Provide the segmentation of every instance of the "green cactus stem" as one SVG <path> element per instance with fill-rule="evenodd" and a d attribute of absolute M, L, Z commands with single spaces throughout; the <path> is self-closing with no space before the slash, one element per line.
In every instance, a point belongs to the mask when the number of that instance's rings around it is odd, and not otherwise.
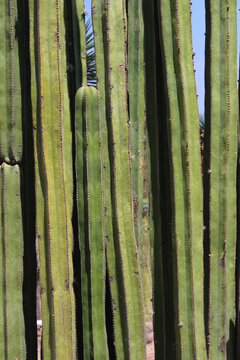
<path fill-rule="evenodd" d="M 240 333 L 240 263 L 238 260 L 240 252 L 240 223 L 238 220 L 237 222 L 237 243 L 236 264 L 236 316 L 237 314 L 236 321 L 236 332 L 239 336 Z M 237 219 L 240 219 L 240 136 L 239 117 L 238 120 L 238 147 L 237 168 Z M 240 357 L 240 337 L 238 336 L 237 336 L 236 343 L 236 353 L 237 357 Z M 238 102 L 240 98 L 240 89 L 238 86 Z M 238 79 L 240 79 L 240 66 L 239 68 Z M 239 110 L 238 112 L 238 117 L 239 115 Z"/>
<path fill-rule="evenodd" d="M 210 306 L 207 310 L 208 320 L 208 327 L 207 331 L 209 352 L 209 359 L 234 359 L 234 330 L 236 318 L 235 307 L 235 260 L 236 238 L 236 178 L 238 113 L 237 80 L 237 48 L 236 1 L 231 1 L 206 2 L 206 82 L 205 121 L 206 125 L 205 138 L 205 207 L 204 211 L 205 215 L 206 237 L 205 241 L 208 245 L 206 249 L 207 253 L 209 276 L 209 290 L 207 302 Z"/>
<path fill-rule="evenodd" d="M 149 202 L 148 195 L 147 169 L 146 164 L 147 158 L 146 154 L 148 142 L 146 140 L 145 126 L 146 122 L 145 109 L 145 83 L 144 60 L 144 28 L 142 2 L 138 0 L 130 0 L 128 3 L 128 84 L 129 106 L 129 112 L 131 132 L 131 156 L 133 204 L 135 233 L 139 252 L 139 257 L 141 276 L 145 278 L 142 288 L 143 291 L 145 323 L 152 321 L 152 298 L 151 263 L 150 252 L 149 219 L 148 213 L 144 209 Z"/>
<path fill-rule="evenodd" d="M 0 212 L 1 232 L 0 236 L 1 242 L 1 254 L 0 258 L 1 274 L 0 290 L 1 294 L 0 299 L 1 312 L 0 317 L 0 357 L 3 359 L 17 359 L 22 360 L 26 359 L 25 332 L 23 310 L 23 295 L 22 291 L 23 281 L 23 236 L 20 189 L 20 171 L 18 165 L 12 166 L 2 164 L 0 168 Z"/>
<path fill-rule="evenodd" d="M 128 3 L 128 81 L 129 103 L 129 113 L 131 128 L 131 153 L 132 161 L 131 165 L 132 169 L 132 180 L 134 212 L 134 221 L 136 238 L 139 248 L 141 248 L 142 232 L 142 218 L 143 196 L 143 180 L 144 146 L 144 134 L 145 112 L 145 89 L 144 70 L 143 27 L 143 18 L 141 1 L 137 0 L 130 0 Z"/>
<path fill-rule="evenodd" d="M 108 86 L 106 96 L 109 97 L 108 109 L 109 113 L 109 144 L 111 171 L 111 183 L 113 207 L 113 221 L 115 242 L 118 253 L 118 257 L 121 262 L 123 281 L 125 299 L 120 299 L 125 301 L 125 311 L 127 331 L 124 335 L 129 354 L 124 356 L 128 356 L 132 359 L 141 359 L 145 357 L 144 340 L 143 311 L 142 296 L 140 282 L 137 245 L 134 233 L 133 212 L 133 206 L 131 188 L 131 181 L 130 134 L 129 122 L 127 104 L 126 53 L 127 27 L 125 3 L 124 1 L 115 2 L 111 1 L 106 1 L 106 51 L 108 56 L 107 60 L 107 72 Z M 124 312 L 120 315 L 124 316 Z"/>
<path fill-rule="evenodd" d="M 96 59 L 97 79 L 99 99 L 100 134 L 101 141 L 102 163 L 102 178 L 103 190 L 104 212 L 104 229 L 106 240 L 106 257 L 108 272 L 108 279 L 110 287 L 112 307 L 112 311 L 114 332 L 113 336 L 117 359 L 124 359 L 124 357 L 128 352 L 124 334 L 125 330 L 125 326 L 123 316 L 121 318 L 121 312 L 123 311 L 124 301 L 120 301 L 124 293 L 122 274 L 122 265 L 118 253 L 118 245 L 115 243 L 113 234 L 112 211 L 111 184 L 110 162 L 108 144 L 109 138 L 109 134 L 107 125 L 109 120 L 108 105 L 107 97 L 105 91 L 107 84 L 106 78 L 107 68 L 106 64 L 107 60 L 106 47 L 106 15 L 105 11 L 106 5 L 104 0 L 92 0 L 92 14 L 94 34 L 95 44 Z"/>
<path fill-rule="evenodd" d="M 9 1 L 2 1 L 0 7 L 0 76 L 1 80 L 0 85 L 0 107 L 1 111 L 0 122 L 0 158 L 8 162 L 12 161 L 17 162 L 21 160 L 22 152 L 22 134 L 21 101 L 20 69 L 19 62 L 19 56 L 18 39 L 19 35 L 18 10 L 17 0 L 13 0 Z"/>
<path fill-rule="evenodd" d="M 72 140 L 68 92 L 67 89 L 65 47 L 64 41 L 65 37 L 65 32 L 63 15 L 64 5 L 63 1 L 55 0 L 50 1 L 37 1 L 29 3 L 32 81 L 33 127 L 34 125 L 37 211 L 37 234 L 40 258 L 40 276 L 42 291 L 43 344 L 44 359 L 76 359 L 75 309 L 73 293 L 72 246 L 73 240 L 71 219 L 72 213 Z"/>
<path fill-rule="evenodd" d="M 99 134 L 98 97 L 97 90 L 93 87 L 83 87 L 77 92 L 76 99 L 76 156 L 78 209 L 78 213 L 80 234 L 80 244 L 82 279 L 82 295 L 84 351 L 84 359 L 108 359 L 108 351 L 106 331 L 105 308 L 105 279 L 106 275 L 105 252 L 105 237 L 103 225 L 103 215 L 104 211 L 103 207 L 102 188 L 101 159 L 100 141 Z"/>
<path fill-rule="evenodd" d="M 172 1 L 164 0 L 158 2 L 158 12 L 160 40 L 164 65 L 165 89 L 167 101 L 167 122 L 170 158 L 172 198 L 172 233 L 173 267 L 175 282 L 174 286 L 175 316 L 174 324 L 176 344 L 172 344 L 176 349 L 176 353 L 179 359 L 206 359 L 204 331 L 203 302 L 203 238 L 202 189 L 200 165 L 199 121 L 192 54 L 190 3 L 188 0 L 176 0 Z"/>
<path fill-rule="evenodd" d="M 155 16 L 154 0 L 143 1 L 144 26 L 145 30 L 144 48 L 145 46 L 145 65 L 146 93 L 147 134 L 148 132 L 149 151 L 148 158 L 150 163 L 149 180 L 150 192 L 155 195 L 150 198 L 150 203 L 152 210 L 150 221 L 151 228 L 150 237 L 152 241 L 153 254 L 153 267 L 152 265 L 154 287 L 153 292 L 154 318 L 153 316 L 154 328 L 155 353 L 159 359 L 165 359 L 165 320 L 164 297 L 163 271 L 162 254 L 161 216 L 160 209 L 160 191 L 159 176 L 160 172 L 159 165 L 159 142 L 158 135 L 159 129 L 157 109 L 157 93 L 156 53 L 156 48 L 155 44 L 156 32 L 154 20 Z"/>

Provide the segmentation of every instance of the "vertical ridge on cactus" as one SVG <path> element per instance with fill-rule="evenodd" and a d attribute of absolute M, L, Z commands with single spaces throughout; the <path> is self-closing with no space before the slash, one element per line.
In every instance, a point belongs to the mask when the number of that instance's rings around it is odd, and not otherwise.
<path fill-rule="evenodd" d="M 144 139 L 145 106 L 144 87 L 144 63 L 143 40 L 143 23 L 141 1 L 137 0 L 130 0 L 128 3 L 128 47 L 127 51 L 128 57 L 128 85 L 129 107 L 129 115 L 131 126 L 131 157 L 133 200 L 134 222 L 136 238 L 139 248 L 141 248 L 142 232 L 142 223 L 141 219 L 142 215 L 143 189 L 143 171 Z"/>
<path fill-rule="evenodd" d="M 0 168 L 0 217 L 2 231 L 0 236 L 1 242 L 1 251 L 0 264 L 2 271 L 0 286 L 1 291 L 0 301 L 1 309 L 0 322 L 1 326 L 0 331 L 0 357 L 3 359 L 25 359 L 26 355 L 25 332 L 23 310 L 23 295 L 22 291 L 23 279 L 23 238 L 22 219 L 20 189 L 20 171 L 18 165 L 10 166 L 3 163 Z M 14 225 L 11 223 L 14 218 Z"/>
<path fill-rule="evenodd" d="M 237 75 L 236 7 L 236 1 L 220 1 L 216 3 L 212 2 L 206 6 L 207 11 L 206 22 L 207 32 L 206 53 L 208 57 L 206 65 L 206 125 L 207 129 L 206 136 L 206 151 L 205 156 L 206 160 L 205 171 L 206 192 L 205 196 L 206 232 L 206 241 L 210 242 L 208 246 L 209 256 L 209 307 L 208 311 L 209 359 L 222 359 L 234 357 L 235 295 L 235 259 L 236 237 L 236 178 L 238 110 L 237 87 L 236 79 Z"/>

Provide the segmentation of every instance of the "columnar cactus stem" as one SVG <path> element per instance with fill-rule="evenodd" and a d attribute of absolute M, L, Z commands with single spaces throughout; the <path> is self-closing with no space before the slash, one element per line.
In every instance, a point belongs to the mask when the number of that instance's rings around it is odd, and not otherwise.
<path fill-rule="evenodd" d="M 143 7 L 145 34 L 145 39 L 144 43 L 145 47 L 145 64 L 146 92 L 146 102 L 147 128 L 149 144 L 149 159 L 151 163 L 150 172 L 150 183 L 151 193 L 154 194 L 151 199 L 152 211 L 152 219 L 150 220 L 153 228 L 151 234 L 152 238 L 154 255 L 153 256 L 153 280 L 154 286 L 153 293 L 154 316 L 153 319 L 154 325 L 155 353 L 156 357 L 160 359 L 165 359 L 165 345 L 166 341 L 165 336 L 165 320 L 164 297 L 163 271 L 162 256 L 161 214 L 160 211 L 160 194 L 159 177 L 160 173 L 159 164 L 159 139 L 158 137 L 159 129 L 157 109 L 157 94 L 156 89 L 157 85 L 156 60 L 156 52 L 155 39 L 156 37 L 154 20 L 156 15 L 155 12 L 154 0 L 146 0 Z"/>
<path fill-rule="evenodd" d="M 82 295 L 84 351 L 84 359 L 108 359 L 108 351 L 106 331 L 105 308 L 105 278 L 106 274 L 105 253 L 105 237 L 103 223 L 103 215 L 104 211 L 103 207 L 102 188 L 101 159 L 101 154 L 99 133 L 98 98 L 97 90 L 92 87 L 82 87 L 78 92 L 76 96 L 76 156 L 78 209 L 78 213 L 80 234 L 80 244 L 82 279 Z"/>
<path fill-rule="evenodd" d="M 130 136 L 130 132 L 127 105 L 126 72 L 126 33 L 127 29 L 125 1 L 115 2 L 111 0 L 106 2 L 107 31 L 107 48 L 108 60 L 107 67 L 109 107 L 109 137 L 110 141 L 109 146 L 110 152 L 111 166 L 113 209 L 113 219 L 115 243 L 118 243 L 118 256 L 122 264 L 122 270 L 125 295 L 125 303 L 127 327 L 127 335 L 125 333 L 130 359 L 141 359 L 145 357 L 144 342 L 143 309 L 139 275 L 138 256 L 134 233 L 133 214 L 133 209 L 131 187 L 131 181 Z"/>
<path fill-rule="evenodd" d="M 63 15 L 63 0 L 41 1 L 37 0 L 30 3 L 30 23 L 32 74 L 32 93 L 35 136 L 37 211 L 37 234 L 39 243 L 40 261 L 40 274 L 42 290 L 43 344 L 44 358 L 49 359 L 76 359 L 75 321 L 75 310 L 72 285 L 73 281 L 72 266 L 72 226 L 71 222 L 72 210 L 72 141 L 69 103 L 66 79 L 65 34 Z"/>
<path fill-rule="evenodd" d="M 236 238 L 236 172 L 237 150 L 237 129 L 238 119 L 237 76 L 237 48 L 236 1 L 223 0 L 216 2 L 206 2 L 206 53 L 207 57 L 206 68 L 206 101 L 205 120 L 206 124 L 205 139 L 206 158 L 205 169 L 205 207 L 204 212 L 206 216 L 206 238 L 205 242 L 209 242 L 209 288 L 209 307 L 208 311 L 209 331 L 209 359 L 234 359 L 234 329 L 236 317 L 235 310 L 235 260 Z"/>
<path fill-rule="evenodd" d="M 142 233 L 142 222 L 143 184 L 144 143 L 145 104 L 144 70 L 143 27 L 143 18 L 141 1 L 137 0 L 130 0 L 128 3 L 128 81 L 129 103 L 129 114 L 131 126 L 131 150 L 132 164 L 131 162 L 132 172 L 133 198 L 134 210 L 134 220 L 136 239 L 139 247 L 141 247 Z"/>
<path fill-rule="evenodd" d="M 11 161 L 15 162 L 21 160 L 22 152 L 22 129 L 21 106 L 20 66 L 19 65 L 18 33 L 19 29 L 17 0 L 13 0 L 9 1 L 2 1 L 0 7 L 0 90 L 0 106 L 1 110 L 0 123 L 0 158 L 8 162 Z"/>
<path fill-rule="evenodd" d="M 1 309 L 0 318 L 0 355 L 1 359 L 17 359 L 22 360 L 26 359 L 25 334 L 23 312 L 23 296 L 22 292 L 23 278 L 23 238 L 22 219 L 20 189 L 20 171 L 18 165 L 10 166 L 3 163 L 0 168 L 0 214 L 1 232 L 0 236 L 1 244 L 1 253 L 0 260 L 1 272 L 0 293 L 1 291 L 0 302 Z"/>
<path fill-rule="evenodd" d="M 124 333 L 125 325 L 123 319 L 122 321 L 120 312 L 122 308 L 120 304 L 120 300 L 123 296 L 122 281 L 122 266 L 118 254 L 116 243 L 114 242 L 112 218 L 111 178 L 109 152 L 108 144 L 109 138 L 109 134 L 107 125 L 109 120 L 108 117 L 107 97 L 105 91 L 107 84 L 106 77 L 107 65 L 107 56 L 105 44 L 106 40 L 106 7 L 105 0 L 92 0 L 92 14 L 94 34 L 95 44 L 96 59 L 97 79 L 99 99 L 100 132 L 102 159 L 102 176 L 103 190 L 104 212 L 104 229 L 106 240 L 107 267 L 108 269 L 110 290 L 111 294 L 113 321 L 114 333 L 113 335 L 115 348 L 117 359 L 124 359 L 124 356 L 127 352 L 127 346 L 124 337 Z"/>
<path fill-rule="evenodd" d="M 238 359 L 240 356 L 240 335 L 239 337 L 240 331 L 240 264 L 238 260 L 238 259 L 240 252 L 240 221 L 237 221 L 237 246 L 236 267 L 236 299 L 236 332 L 237 336 L 236 341 L 236 355 Z M 240 219 L 240 130 L 238 126 L 238 151 L 237 172 L 237 219 Z"/>
<path fill-rule="evenodd" d="M 131 157 L 133 204 L 135 233 L 139 252 L 139 258 L 141 274 L 145 281 L 142 286 L 145 312 L 145 323 L 151 320 L 152 307 L 151 298 L 151 291 L 152 285 L 150 267 L 150 243 L 148 217 L 148 208 L 146 213 L 142 206 L 149 206 L 143 198 L 144 194 L 147 201 L 148 193 L 146 174 L 147 169 L 144 163 L 147 161 L 146 152 L 147 144 L 145 130 L 146 119 L 145 112 L 145 84 L 144 61 L 144 30 L 142 0 L 130 0 L 128 3 L 128 83 L 129 105 L 129 112 L 131 132 Z"/>
<path fill-rule="evenodd" d="M 175 276 L 175 311 L 177 315 L 175 319 L 176 352 L 179 359 L 206 359 L 204 332 L 203 305 L 203 246 L 202 235 L 203 231 L 202 208 L 202 191 L 200 167 L 199 121 L 192 55 L 190 4 L 189 0 L 177 0 L 171 1 L 163 0 L 158 2 L 158 8 L 160 31 L 160 38 L 164 63 L 164 70 L 166 86 L 167 106 L 167 118 L 171 169 L 173 174 L 171 178 L 173 211 L 172 226 L 173 265 Z"/>
<path fill-rule="evenodd" d="M 238 260 L 240 252 L 240 221 L 238 220 L 237 223 L 237 243 L 236 264 L 236 331 L 237 336 L 236 341 L 236 355 L 238 359 L 240 356 L 240 335 L 239 337 L 240 331 L 240 263 Z M 240 128 L 239 117 L 238 119 L 238 147 L 237 168 L 237 219 L 238 219 L 240 219 Z M 240 87 L 238 87 L 238 102 L 240 99 Z M 239 68 L 238 78 L 240 81 L 240 66 Z M 240 113 L 240 111 L 239 110 L 238 113 L 238 117 Z"/>

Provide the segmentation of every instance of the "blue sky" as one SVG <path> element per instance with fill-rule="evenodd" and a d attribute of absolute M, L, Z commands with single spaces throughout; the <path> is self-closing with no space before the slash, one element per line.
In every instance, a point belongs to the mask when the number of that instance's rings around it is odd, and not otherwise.
<path fill-rule="evenodd" d="M 195 64 L 196 74 L 197 88 L 199 108 L 200 114 L 204 114 L 204 62 L 205 40 L 204 36 L 205 30 L 205 0 L 192 0 L 192 19 L 193 41 L 193 45 L 195 54 Z M 91 0 L 85 0 L 85 4 L 86 10 L 89 16 L 91 13 Z M 240 39 L 240 11 L 238 10 L 238 27 L 239 41 Z M 237 0 L 238 9 L 240 8 L 240 0 Z"/>

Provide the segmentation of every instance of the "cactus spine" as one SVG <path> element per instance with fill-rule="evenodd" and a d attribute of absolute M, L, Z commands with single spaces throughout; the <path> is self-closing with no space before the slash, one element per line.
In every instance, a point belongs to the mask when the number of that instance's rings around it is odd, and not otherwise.
<path fill-rule="evenodd" d="M 0 331 L 0 355 L 2 359 L 15 359 L 24 360 L 26 357 L 25 334 L 23 312 L 23 296 L 22 292 L 23 278 L 23 235 L 20 190 L 20 171 L 18 165 L 13 166 L 2 164 L 0 168 L 0 219 L 2 232 L 0 236 L 1 242 L 1 251 L 0 264 L 2 272 L 0 285 L 1 293 L 0 299 L 1 311 L 0 322 L 1 326 Z"/>
<path fill-rule="evenodd" d="M 95 359 L 108 359 L 108 351 L 105 322 L 105 236 L 103 226 L 103 214 L 101 160 L 100 142 L 99 133 L 98 98 L 97 90 L 92 87 L 83 87 L 77 92 L 76 99 L 76 156 L 78 207 L 78 211 L 80 235 L 81 269 L 82 267 L 82 298 L 84 338 L 84 358 L 89 359 L 93 357 Z"/>
<path fill-rule="evenodd" d="M 75 321 L 75 310 L 72 285 L 73 281 L 72 266 L 72 227 L 71 223 L 72 209 L 72 146 L 69 101 L 66 80 L 66 68 L 65 47 L 64 43 L 65 33 L 63 17 L 63 1 L 37 1 L 30 3 L 30 24 L 32 75 L 32 94 L 35 137 L 35 143 L 37 208 L 37 233 L 39 242 L 40 262 L 40 273 L 42 293 L 43 341 L 44 358 L 49 359 L 76 359 Z"/>
<path fill-rule="evenodd" d="M 236 64 L 237 54 L 236 1 L 220 1 L 218 2 L 206 2 L 206 27 L 207 31 L 206 52 L 208 56 L 206 60 L 206 141 L 205 145 L 206 153 L 205 175 L 206 191 L 205 195 L 206 237 L 205 242 L 209 244 L 207 250 L 209 257 L 209 287 L 208 332 L 209 359 L 234 359 L 234 351 L 235 301 L 235 260 L 236 238 L 236 179 L 238 110 L 237 87 L 237 69 Z"/>

